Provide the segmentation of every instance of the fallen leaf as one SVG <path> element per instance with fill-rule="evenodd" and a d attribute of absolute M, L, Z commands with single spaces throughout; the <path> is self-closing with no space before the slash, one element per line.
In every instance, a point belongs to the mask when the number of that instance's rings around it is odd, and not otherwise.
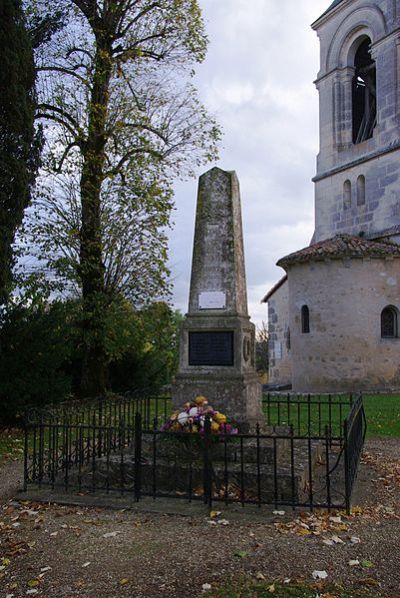
<path fill-rule="evenodd" d="M 275 591 L 275 584 L 272 584 L 272 585 L 268 587 L 268 592 L 270 593 L 274 593 Z"/>
<path fill-rule="evenodd" d="M 211 518 L 215 518 L 219 516 L 220 514 L 221 516 L 221 512 L 219 511 L 211 511 L 209 515 Z"/>
<path fill-rule="evenodd" d="M 353 536 L 352 536 L 350 540 L 352 544 L 357 544 L 361 543 L 361 539 L 357 537 Z"/>
<path fill-rule="evenodd" d="M 40 582 L 36 579 L 33 579 L 28 581 L 27 584 L 30 588 L 34 588 L 38 586 Z"/>
<path fill-rule="evenodd" d="M 360 563 L 358 559 L 353 559 L 355 560 L 350 560 L 348 563 L 351 567 L 360 565 Z"/>
<path fill-rule="evenodd" d="M 113 531 L 115 532 L 109 532 L 102 535 L 104 536 L 102 537 L 107 538 L 115 537 L 122 532 L 118 531 Z"/>
<path fill-rule="evenodd" d="M 302 535 L 307 536 L 305 535 L 310 535 L 313 533 L 308 529 L 302 528 L 297 531 L 298 535 Z"/>
<path fill-rule="evenodd" d="M 226 526 L 227 525 L 229 525 L 229 521 L 225 519 L 222 519 L 218 521 L 218 524 Z"/>
<path fill-rule="evenodd" d="M 360 580 L 358 583 L 361 585 L 371 587 L 379 586 L 380 585 L 378 581 L 376 579 L 372 578 L 367 578 Z"/>
<path fill-rule="evenodd" d="M 333 537 L 332 535 L 332 541 L 336 544 L 345 544 L 345 542 L 338 536 L 334 535 Z"/>
<path fill-rule="evenodd" d="M 266 579 L 264 575 L 260 572 L 259 571 L 256 575 L 256 579 L 260 580 L 261 581 L 265 581 Z"/>
<path fill-rule="evenodd" d="M 119 584 L 121 585 L 125 585 L 129 583 L 129 579 L 127 578 L 122 578 L 121 580 L 120 578 Z"/>
<path fill-rule="evenodd" d="M 248 555 L 247 551 L 236 551 L 234 554 L 234 556 L 236 556 L 240 558 L 244 558 L 244 557 L 248 556 Z"/>
<path fill-rule="evenodd" d="M 372 568 L 374 565 L 371 561 L 367 560 L 363 560 L 361 563 L 361 566 L 365 568 Z"/>
<path fill-rule="evenodd" d="M 328 576 L 327 572 L 323 570 L 323 571 L 314 570 L 312 574 L 312 577 L 317 580 L 322 580 L 327 578 Z"/>

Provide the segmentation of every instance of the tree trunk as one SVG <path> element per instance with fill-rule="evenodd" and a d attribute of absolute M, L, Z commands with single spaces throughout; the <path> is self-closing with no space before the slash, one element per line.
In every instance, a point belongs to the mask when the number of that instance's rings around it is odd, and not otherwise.
<path fill-rule="evenodd" d="M 105 314 L 107 307 L 107 300 L 104 283 L 104 266 L 102 256 L 102 242 L 100 212 L 100 196 L 104 173 L 106 134 L 106 125 L 109 97 L 109 87 L 112 68 L 110 43 L 98 36 L 97 40 L 92 93 L 89 108 L 88 135 L 83 154 L 83 166 L 80 184 L 81 191 L 82 221 L 80 240 L 80 275 L 82 284 L 83 304 L 82 330 L 83 352 L 81 387 L 81 396 L 95 396 L 103 394 L 106 388 L 107 374 L 105 343 Z"/>

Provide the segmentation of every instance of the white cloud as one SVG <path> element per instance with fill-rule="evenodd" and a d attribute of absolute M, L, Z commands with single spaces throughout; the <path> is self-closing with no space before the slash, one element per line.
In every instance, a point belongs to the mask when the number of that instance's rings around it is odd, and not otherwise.
<path fill-rule="evenodd" d="M 313 186 L 311 179 L 314 174 L 318 140 L 318 95 L 313 85 L 319 66 L 318 40 L 310 25 L 329 5 L 328 0 L 201 0 L 210 42 L 207 60 L 200 68 L 196 80 L 203 101 L 217 117 L 225 132 L 219 167 L 237 171 L 241 188 L 249 309 L 255 324 L 265 318 L 265 308 L 259 301 L 284 272 L 275 266 L 278 258 L 308 244 L 313 233 Z M 175 288 L 174 303 L 185 312 L 188 300 L 197 180 L 176 185 L 176 200 L 175 227 L 171 235 L 170 258 Z"/>

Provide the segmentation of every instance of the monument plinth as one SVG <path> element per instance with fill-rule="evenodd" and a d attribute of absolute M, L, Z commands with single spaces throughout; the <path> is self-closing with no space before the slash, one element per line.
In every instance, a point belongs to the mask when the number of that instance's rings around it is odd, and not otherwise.
<path fill-rule="evenodd" d="M 239 183 L 235 172 L 226 172 L 216 167 L 200 177 L 198 194 L 189 304 L 189 308 L 181 329 L 180 360 L 178 373 L 172 390 L 174 407 L 179 408 L 199 394 L 206 396 L 213 407 L 227 414 L 244 429 L 263 419 L 261 405 L 261 388 L 255 369 L 255 328 L 248 315 Z"/>

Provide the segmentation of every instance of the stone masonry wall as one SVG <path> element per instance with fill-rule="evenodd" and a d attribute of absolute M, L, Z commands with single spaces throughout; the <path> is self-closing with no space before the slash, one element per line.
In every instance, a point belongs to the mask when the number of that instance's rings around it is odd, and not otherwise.
<path fill-rule="evenodd" d="M 269 375 L 268 382 L 271 384 L 279 384 L 286 385 L 291 383 L 290 346 L 289 317 L 289 303 L 288 282 L 286 281 L 273 295 L 268 301 L 268 319 L 269 341 Z"/>
<path fill-rule="evenodd" d="M 368 260 L 352 259 L 309 263 L 292 266 L 289 270 L 289 297 L 293 390 L 301 392 L 328 392 L 367 389 L 391 389 L 400 387 L 400 338 L 381 338 L 381 311 L 390 304 L 400 310 L 400 259 L 374 259 Z M 301 309 L 302 305 L 308 305 L 310 314 L 310 333 L 301 333 Z"/>
<path fill-rule="evenodd" d="M 377 232 L 400 223 L 400 195 L 399 174 L 400 152 L 400 84 L 398 75 L 400 68 L 400 0 L 343 0 L 338 7 L 317 21 L 314 25 L 320 39 L 321 63 L 316 83 L 320 100 L 320 149 L 317 160 L 317 174 L 315 178 L 315 203 L 316 225 L 315 241 L 323 240 L 341 232 L 356 234 L 360 232 Z M 366 36 L 371 40 L 372 56 L 376 64 L 377 123 L 372 138 L 357 144 L 352 143 L 352 81 L 354 74 L 354 55 L 361 42 Z M 357 180 L 361 174 L 365 177 L 366 196 L 364 205 L 358 205 L 356 196 Z M 352 185 L 351 206 L 344 206 L 344 183 L 347 179 Z"/>

